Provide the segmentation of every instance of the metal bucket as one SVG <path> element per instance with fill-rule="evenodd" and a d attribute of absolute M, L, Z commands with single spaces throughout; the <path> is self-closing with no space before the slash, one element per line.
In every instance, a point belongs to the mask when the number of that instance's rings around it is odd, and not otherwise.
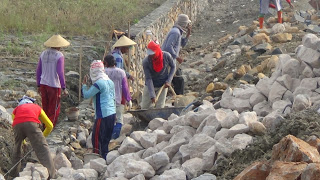
<path fill-rule="evenodd" d="M 75 107 L 71 107 L 67 109 L 66 110 L 66 114 L 68 118 L 69 121 L 74 121 L 78 120 L 80 111 L 79 112 L 79 108 Z"/>

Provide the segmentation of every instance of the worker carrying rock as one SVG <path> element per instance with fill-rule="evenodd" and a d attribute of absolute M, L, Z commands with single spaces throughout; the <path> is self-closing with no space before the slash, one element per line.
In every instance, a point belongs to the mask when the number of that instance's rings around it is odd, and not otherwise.
<path fill-rule="evenodd" d="M 21 168 L 21 161 L 22 156 L 21 149 L 22 144 L 26 137 L 28 138 L 37 157 L 42 165 L 48 169 L 49 175 L 48 179 L 55 178 L 56 171 L 54 165 L 52 157 L 51 157 L 47 141 L 46 141 L 45 137 L 49 135 L 53 128 L 53 124 L 47 116 L 43 109 L 38 105 L 33 103 L 36 100 L 27 96 L 23 96 L 19 101 L 18 106 L 14 110 L 12 115 L 13 121 L 12 125 L 14 132 L 15 145 L 14 145 L 12 161 L 13 165 L 16 165 L 10 175 L 16 178 Z M 42 127 L 41 123 L 45 123 L 45 128 L 43 132 L 40 127 Z"/>
<path fill-rule="evenodd" d="M 268 12 L 269 7 L 274 8 L 277 10 L 278 19 L 278 23 L 282 23 L 282 8 L 280 0 L 260 0 L 260 7 L 259 24 L 261 30 L 263 27 L 265 13 L 266 15 L 269 11 Z M 292 5 L 291 0 L 286 0 L 292 9 L 293 7 L 294 9 L 293 3 Z"/>

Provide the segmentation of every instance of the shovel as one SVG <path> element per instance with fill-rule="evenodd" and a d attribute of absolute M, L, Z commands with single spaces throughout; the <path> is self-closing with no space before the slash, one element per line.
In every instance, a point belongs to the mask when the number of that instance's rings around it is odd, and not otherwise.
<path fill-rule="evenodd" d="M 163 90 L 165 85 L 163 85 L 158 92 L 157 95 L 155 99 L 155 103 L 153 103 L 152 107 L 155 108 L 156 102 L 157 104 L 158 99 L 161 94 Z M 176 94 L 174 90 L 171 85 L 168 87 L 170 89 L 174 96 L 175 98 L 176 96 Z"/>

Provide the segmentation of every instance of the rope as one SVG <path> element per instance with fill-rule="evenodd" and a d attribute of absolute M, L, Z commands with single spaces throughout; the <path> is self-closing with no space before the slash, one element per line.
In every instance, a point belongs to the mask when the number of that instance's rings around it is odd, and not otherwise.
<path fill-rule="evenodd" d="M 24 155 L 11 169 L 4 175 L 4 177 L 8 175 L 21 161 L 33 151 L 33 149 L 32 149 Z"/>

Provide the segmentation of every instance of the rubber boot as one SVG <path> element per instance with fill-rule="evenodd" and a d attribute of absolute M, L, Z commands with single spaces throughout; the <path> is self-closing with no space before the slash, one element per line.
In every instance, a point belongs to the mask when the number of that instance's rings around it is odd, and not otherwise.
<path fill-rule="evenodd" d="M 265 17 L 259 17 L 259 21 L 260 29 L 262 29 L 263 28 L 264 18 Z"/>
<path fill-rule="evenodd" d="M 277 12 L 278 16 L 278 23 L 282 23 L 282 11 L 279 11 Z"/>

